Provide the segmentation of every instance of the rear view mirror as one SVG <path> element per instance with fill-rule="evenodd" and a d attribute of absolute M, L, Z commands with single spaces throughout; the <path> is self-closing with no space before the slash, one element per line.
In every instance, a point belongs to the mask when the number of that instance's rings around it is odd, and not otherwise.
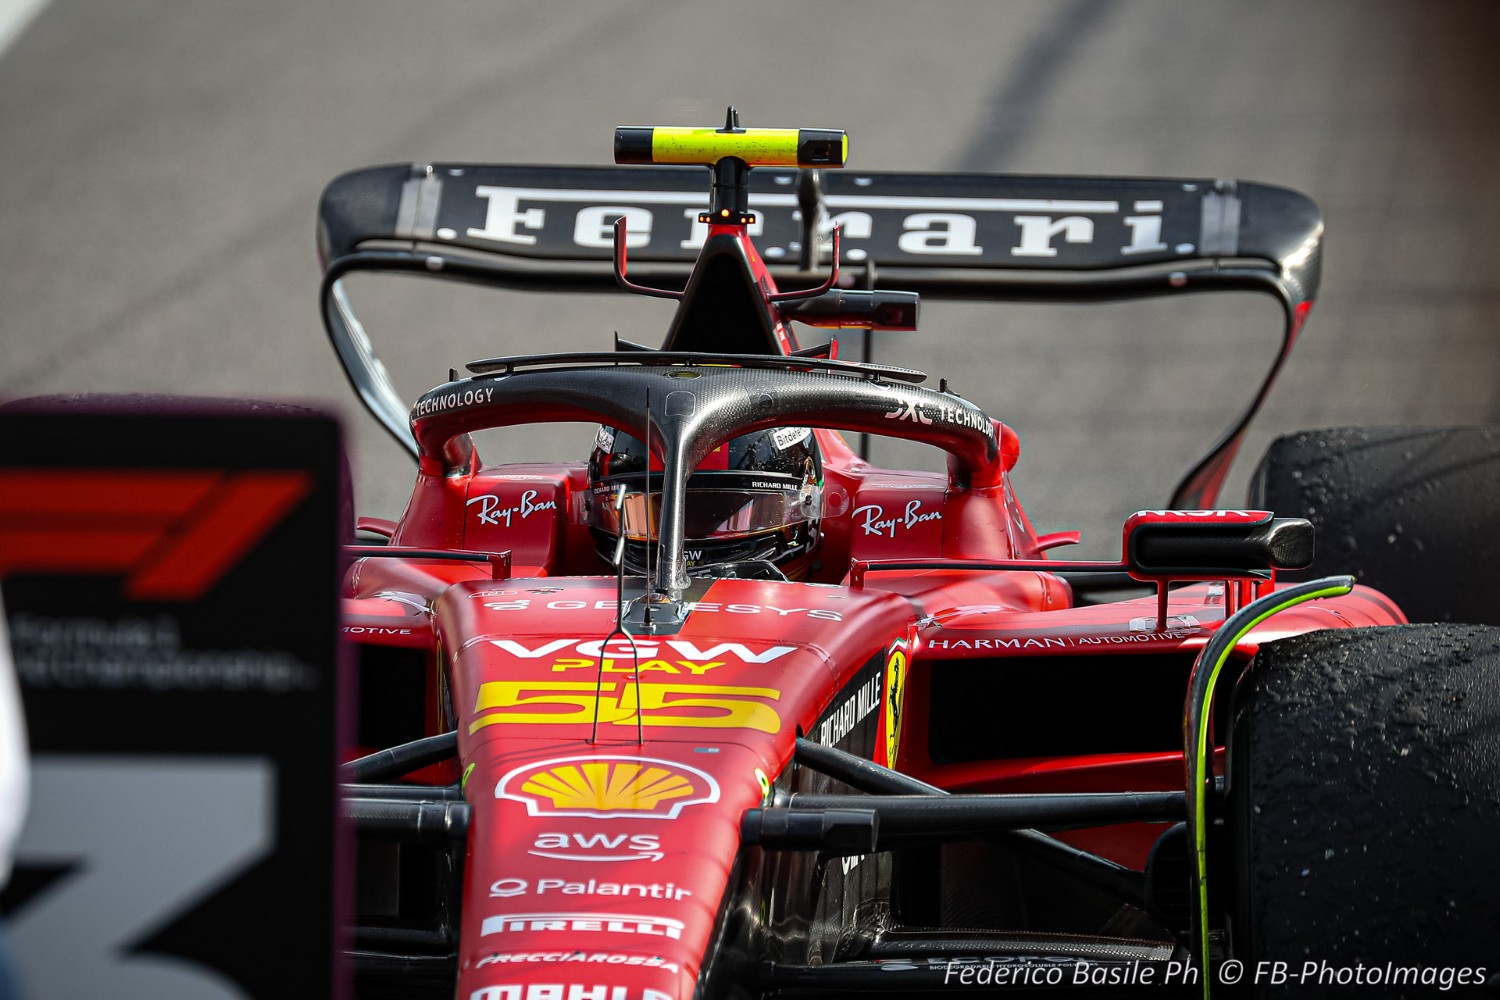
<path fill-rule="evenodd" d="M 1182 511 L 1137 511 L 1124 524 L 1123 559 L 1131 576 L 1140 580 L 1175 579 L 1216 579 L 1228 576 L 1259 575 L 1270 570 L 1304 568 L 1311 564 L 1314 550 L 1314 528 L 1308 520 L 1299 518 L 1277 518 L 1269 511 L 1234 511 L 1228 510 Z"/>

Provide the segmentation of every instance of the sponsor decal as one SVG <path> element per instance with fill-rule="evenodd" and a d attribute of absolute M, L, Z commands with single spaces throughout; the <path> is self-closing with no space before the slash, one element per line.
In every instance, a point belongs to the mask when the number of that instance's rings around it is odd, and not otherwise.
<path fill-rule="evenodd" d="M 633 641 L 624 639 L 598 640 L 560 639 L 545 641 L 533 647 L 511 639 L 490 639 L 491 644 L 514 657 L 529 659 L 547 658 L 567 649 L 584 657 L 629 656 L 656 657 L 662 647 L 670 648 L 677 655 L 693 660 L 735 659 L 748 664 L 769 663 L 795 650 L 794 646 L 778 645 L 757 651 L 742 643 L 720 643 L 704 648 L 689 640 L 673 639 L 662 641 L 637 639 Z"/>
<path fill-rule="evenodd" d="M 859 866 L 861 862 L 865 860 L 866 855 L 854 855 L 852 856 L 844 856 L 840 858 L 841 871 L 844 876 L 848 876 L 850 872 Z"/>
<path fill-rule="evenodd" d="M 717 613 L 745 615 L 773 615 L 777 617 L 805 616 L 810 619 L 838 622 L 843 620 L 842 613 L 834 610 L 807 608 L 782 608 L 774 606 L 715 602 L 685 602 L 684 607 L 687 612 L 700 614 Z M 524 611 L 528 610 L 577 611 L 585 610 L 614 612 L 618 610 L 618 603 L 615 599 L 585 600 L 558 600 L 538 603 L 529 597 L 505 601 L 492 601 L 484 605 L 487 609 L 497 611 Z M 514 590 L 487 590 L 469 594 L 470 598 L 492 598 L 519 594 Z M 696 550 L 701 557 L 701 550 L 688 549 L 687 554 L 691 563 Z"/>
<path fill-rule="evenodd" d="M 938 510 L 924 511 L 922 499 L 913 499 L 907 503 L 903 512 L 899 515 L 888 518 L 884 507 L 878 504 L 864 505 L 854 509 L 853 514 L 857 520 L 863 514 L 863 521 L 855 521 L 866 536 L 875 536 L 896 537 L 897 529 L 909 530 L 918 524 L 942 519 L 942 512 Z"/>
<path fill-rule="evenodd" d="M 604 658 L 598 661 L 580 658 L 555 660 L 549 669 L 553 672 L 562 672 L 573 669 L 589 669 L 598 672 L 631 674 L 636 673 L 661 672 L 676 675 L 687 674 L 695 676 L 701 676 L 711 670 L 724 665 L 724 661 L 701 663 L 690 661 L 645 660 Z"/>
<path fill-rule="evenodd" d="M 808 439 L 811 435 L 811 429 L 806 427 L 782 427 L 772 431 L 772 440 L 778 450 L 786 450 Z"/>
<path fill-rule="evenodd" d="M 1196 250 L 1192 243 L 1169 244 L 1164 234 L 1165 202 L 1161 199 L 1072 199 L 1012 197 L 903 197 L 894 202 L 886 197 L 853 193 L 827 196 L 833 223 L 842 226 L 847 239 L 892 241 L 904 253 L 915 255 L 976 256 L 985 253 L 985 243 L 998 242 L 1009 257 L 1049 259 L 1076 253 L 1065 248 L 1099 246 L 1090 257 L 1189 254 Z M 589 249 L 608 249 L 612 244 L 612 223 L 617 217 L 625 219 L 628 248 L 698 249 L 706 239 L 708 226 L 698 221 L 703 199 L 698 192 L 533 188 L 480 184 L 473 189 L 484 223 L 463 227 L 466 239 L 516 246 L 534 246 L 542 239 Z M 796 208 L 794 195 L 758 192 L 750 197 L 750 209 L 765 213 Z M 444 228 L 436 231 L 440 239 L 456 239 L 458 230 Z M 763 232 L 763 218 L 748 226 L 752 236 Z M 1173 219 L 1185 210 L 1174 207 Z M 1196 208 L 1189 215 L 1196 224 Z"/>
<path fill-rule="evenodd" d="M 409 628 L 403 628 L 380 626 L 346 626 L 339 628 L 342 633 L 352 635 L 410 635 L 413 631 Z"/>
<path fill-rule="evenodd" d="M 482 683 L 476 698 L 475 720 L 468 725 L 470 734 L 493 724 L 591 724 L 629 726 L 752 729 L 769 733 L 781 731 L 780 715 L 764 701 L 780 701 L 780 690 L 760 687 L 630 682 L 500 681 Z"/>
<path fill-rule="evenodd" d="M 1111 645 L 1126 645 L 1145 642 L 1182 640 L 1193 637 L 1196 630 L 1195 626 L 1191 629 L 1177 629 L 1160 632 L 1057 637 L 1018 637 L 1014 638 L 986 637 L 967 639 L 953 639 L 941 638 L 928 641 L 933 649 L 988 650 L 1061 649 Z"/>
<path fill-rule="evenodd" d="M 450 391 L 424 396 L 417 401 L 413 411 L 413 416 L 419 418 L 469 406 L 489 403 L 493 399 L 494 387 Z"/>
<path fill-rule="evenodd" d="M 670 918 L 616 913 L 549 913 L 509 914 L 485 918 L 482 924 L 481 935 L 487 935 L 510 932 L 588 932 L 611 933 L 680 939 L 685 926 L 684 922 Z"/>
<path fill-rule="evenodd" d="M 671 994 L 648 988 L 637 990 L 632 987 L 605 984 L 589 985 L 554 983 L 530 983 L 526 984 L 501 984 L 482 987 L 471 992 L 468 1000 L 672 1000 Z"/>
<path fill-rule="evenodd" d="M 596 432 L 595 447 L 598 450 L 604 452 L 613 452 L 615 441 L 615 433 L 611 428 L 601 425 Z"/>
<path fill-rule="evenodd" d="M 656 968 L 673 973 L 681 971 L 678 963 L 666 959 L 660 956 L 609 952 L 588 952 L 581 950 L 560 950 L 505 953 L 495 953 L 485 956 L 475 963 L 475 969 L 491 965 L 524 964 L 547 964 L 569 962 L 635 967 Z"/>
<path fill-rule="evenodd" d="M 622 834 L 563 832 L 543 832 L 537 836 L 528 854 L 559 860 L 592 862 L 659 861 L 664 857 L 659 836 L 652 834 Z"/>
<path fill-rule="evenodd" d="M 933 421 L 923 413 L 919 402 L 915 400 L 906 401 L 897 401 L 895 408 L 885 414 L 885 418 L 901 421 L 909 421 L 929 426 Z"/>
<path fill-rule="evenodd" d="M 530 816 L 585 816 L 598 818 L 675 819 L 687 806 L 717 802 L 720 794 L 717 782 L 708 773 L 680 763 L 645 757 L 593 755 L 549 759 L 513 769 L 498 780 L 495 797 L 524 803 Z"/>
<path fill-rule="evenodd" d="M 502 499 L 495 495 L 483 495 L 467 500 L 466 507 L 480 504 L 476 513 L 478 522 L 484 525 L 497 525 L 503 522 L 506 527 L 511 527 L 515 516 L 524 521 L 534 513 L 545 511 L 557 511 L 557 503 L 553 500 L 537 500 L 539 492 L 533 489 L 524 491 L 515 505 L 501 508 Z"/>
<path fill-rule="evenodd" d="M 1114 645 L 1125 645 L 1134 643 L 1179 640 L 1192 637 L 1196 629 L 1117 635 L 1081 636 L 1072 640 L 1075 647 Z"/>
<path fill-rule="evenodd" d="M 1171 520 L 1194 521 L 1216 520 L 1251 521 L 1260 521 L 1271 516 L 1269 511 L 1225 510 L 1149 510 L 1137 512 L 1135 516 Z"/>
<path fill-rule="evenodd" d="M 894 770 L 898 756 L 902 729 L 908 657 L 905 643 L 899 640 L 892 645 L 887 658 L 884 708 L 885 754 L 885 766 Z"/>
<path fill-rule="evenodd" d="M 490 893 L 491 897 L 506 898 L 529 894 L 540 896 L 549 894 L 636 897 L 679 901 L 692 895 L 691 891 L 679 887 L 672 883 L 625 883 L 592 879 L 577 881 L 553 878 L 537 879 L 534 885 L 524 878 L 503 878 L 491 883 Z"/>
<path fill-rule="evenodd" d="M 1166 624 L 1167 628 L 1172 631 L 1197 631 L 1201 626 L 1199 621 L 1194 615 L 1173 615 L 1168 617 Z M 1130 621 L 1128 627 L 1131 632 L 1156 632 L 1159 619 L 1153 615 L 1135 618 Z"/>
<path fill-rule="evenodd" d="M 945 403 L 926 403 L 916 400 L 897 400 L 894 408 L 886 413 L 885 418 L 900 421 L 909 421 L 923 425 L 942 424 L 959 426 L 979 431 L 992 439 L 994 435 L 993 425 L 988 417 L 978 409 Z"/>
<path fill-rule="evenodd" d="M 528 890 L 529 883 L 525 879 L 513 878 L 505 878 L 492 882 L 490 890 L 491 897 L 507 898 L 525 894 Z"/>
<path fill-rule="evenodd" d="M 871 714 L 881 704 L 881 676 L 876 674 L 845 698 L 831 714 L 818 725 L 816 732 L 816 741 L 826 746 L 833 746 L 850 733 L 857 725 Z"/>
<path fill-rule="evenodd" d="M 968 639 L 951 639 L 942 638 L 930 640 L 929 645 L 936 649 L 952 649 L 981 650 L 1069 648 L 1070 639 L 1057 637 L 1026 637 L 1010 638 L 988 637 Z"/>

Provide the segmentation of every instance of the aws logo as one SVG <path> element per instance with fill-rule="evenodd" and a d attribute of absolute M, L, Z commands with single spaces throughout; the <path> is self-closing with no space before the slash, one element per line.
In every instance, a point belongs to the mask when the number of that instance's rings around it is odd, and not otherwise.
<path fill-rule="evenodd" d="M 583 816 L 599 818 L 675 819 L 687 805 L 717 802 L 720 794 L 718 783 L 706 772 L 674 762 L 644 757 L 593 755 L 550 759 L 516 768 L 504 775 L 497 783 L 495 797 L 524 803 L 530 816 Z"/>

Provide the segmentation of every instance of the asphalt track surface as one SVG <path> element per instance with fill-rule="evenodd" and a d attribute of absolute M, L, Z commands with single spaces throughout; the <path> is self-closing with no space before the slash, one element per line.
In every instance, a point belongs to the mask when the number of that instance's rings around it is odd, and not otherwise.
<path fill-rule="evenodd" d="M 411 483 L 412 465 L 353 400 L 318 322 L 314 214 L 322 184 L 344 170 L 377 163 L 442 160 L 606 164 L 615 124 L 716 124 L 733 102 L 751 125 L 844 127 L 857 167 L 1241 178 L 1288 185 L 1317 199 L 1328 227 L 1321 300 L 1221 502 L 1239 503 L 1250 466 L 1274 433 L 1321 425 L 1500 422 L 1500 347 L 1490 311 L 1500 304 L 1500 190 L 1491 182 L 1500 153 L 1493 54 L 1500 8 L 1486 3 L 977 2 L 590 3 L 447 0 L 443 3 L 52 0 L 0 51 L 0 397 L 96 390 L 312 399 L 346 416 L 362 513 L 397 516 Z M 1127 513 L 1163 504 L 1173 483 L 1244 404 L 1277 344 L 1279 312 L 1271 300 L 1230 294 L 1154 303 L 1054 307 L 927 303 L 921 333 L 879 337 L 876 360 L 927 369 L 1020 430 L 1024 445 L 1016 485 L 1041 529 L 1085 528 L 1084 556 L 1111 556 Z M 547 348 L 604 348 L 612 334 L 655 344 L 669 319 L 669 304 L 611 294 L 565 299 L 401 279 L 368 279 L 353 291 L 400 389 L 412 398 L 468 359 Z M 482 441 L 489 461 L 586 455 L 588 429 Z M 940 465 L 909 446 L 878 443 L 877 461 Z"/>

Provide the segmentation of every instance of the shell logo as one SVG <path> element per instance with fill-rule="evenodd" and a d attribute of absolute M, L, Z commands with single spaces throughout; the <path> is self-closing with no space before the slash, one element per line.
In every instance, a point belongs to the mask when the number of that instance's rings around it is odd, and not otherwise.
<path fill-rule="evenodd" d="M 674 819 L 688 805 L 716 802 L 719 798 L 719 785 L 708 773 L 676 762 L 644 757 L 589 755 L 544 760 L 513 769 L 501 777 L 496 787 L 496 797 L 525 803 L 531 816 L 572 816 Z"/>

